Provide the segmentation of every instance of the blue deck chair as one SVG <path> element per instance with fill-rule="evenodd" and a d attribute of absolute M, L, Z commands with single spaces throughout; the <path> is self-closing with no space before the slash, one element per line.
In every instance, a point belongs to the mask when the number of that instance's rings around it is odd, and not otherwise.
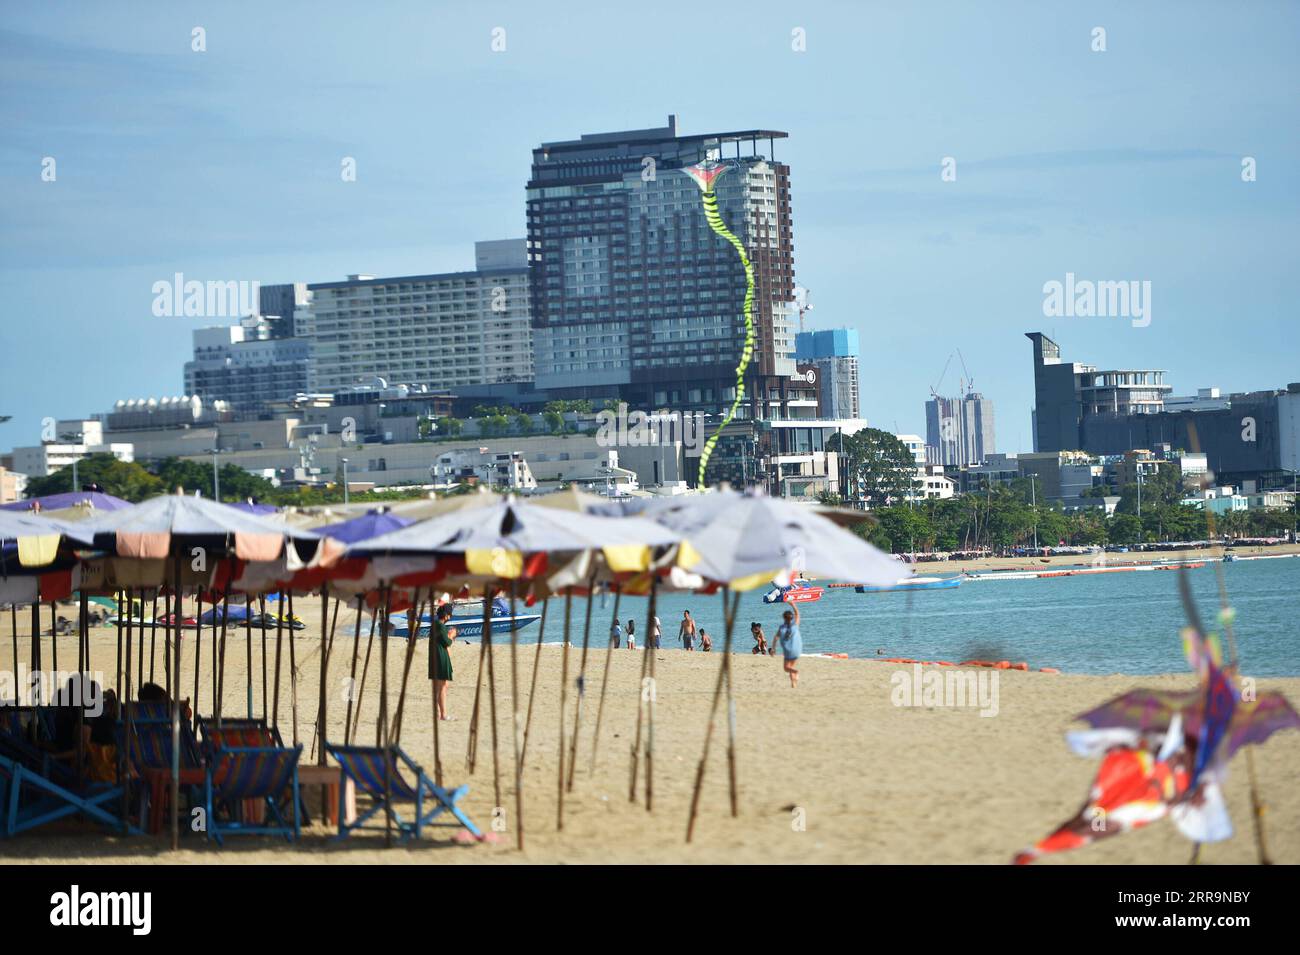
<path fill-rule="evenodd" d="M 219 727 L 217 720 L 212 717 L 199 717 L 198 725 L 203 737 L 203 746 L 207 749 L 234 746 L 273 746 L 280 747 L 284 745 L 277 726 L 268 726 L 266 718 L 221 718 Z"/>
<path fill-rule="evenodd" d="M 298 768 L 302 745 L 291 748 L 268 746 L 245 747 L 237 746 L 218 748 L 211 751 L 206 772 L 205 797 L 207 836 L 221 845 L 225 836 L 235 834 L 281 834 L 289 841 L 297 840 L 301 828 Z M 245 821 L 244 804 L 247 800 L 259 800 L 265 805 L 266 818 L 261 822 Z"/>
<path fill-rule="evenodd" d="M 342 746 L 325 743 L 326 750 L 338 762 L 345 777 L 353 782 L 359 794 L 370 797 L 373 805 L 350 824 L 345 821 L 344 813 L 340 812 L 338 840 L 360 829 L 385 831 L 386 825 L 364 825 L 375 815 L 388 810 L 402 838 L 420 838 L 423 827 L 430 825 L 455 827 L 455 823 L 431 821 L 444 812 L 449 813 L 476 838 L 482 839 L 484 835 L 457 804 L 468 792 L 468 786 L 463 785 L 450 792 L 436 785 L 414 761 L 397 746 L 388 747 Z M 400 803 L 413 804 L 414 814 L 411 820 L 404 819 L 395 806 Z M 389 776 L 386 793 L 385 773 Z"/>
<path fill-rule="evenodd" d="M 22 763 L 0 754 L 0 837 L 8 837 L 69 816 L 82 815 L 117 830 L 121 825 L 120 819 L 105 808 L 109 804 L 120 803 L 122 792 L 119 787 L 104 784 L 94 785 L 80 794 L 54 782 Z M 127 829 L 133 834 L 139 834 L 139 829 L 132 826 Z"/>

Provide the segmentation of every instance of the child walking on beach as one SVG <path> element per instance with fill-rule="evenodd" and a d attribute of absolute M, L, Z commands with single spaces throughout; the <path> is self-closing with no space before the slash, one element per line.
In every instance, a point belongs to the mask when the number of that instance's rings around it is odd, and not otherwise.
<path fill-rule="evenodd" d="M 700 627 L 699 634 L 702 652 L 710 652 L 712 648 L 712 640 L 704 629 Z"/>
<path fill-rule="evenodd" d="M 755 646 L 751 652 L 760 655 L 768 655 L 768 648 L 766 638 L 761 625 L 759 622 L 751 622 L 751 634 L 755 641 Z"/>
<path fill-rule="evenodd" d="M 797 661 L 802 651 L 801 633 L 799 627 L 800 614 L 797 604 L 791 604 L 789 609 L 783 612 L 783 622 L 776 630 L 776 641 L 781 647 L 783 655 L 783 668 L 790 677 L 792 688 L 797 688 L 798 676 Z"/>

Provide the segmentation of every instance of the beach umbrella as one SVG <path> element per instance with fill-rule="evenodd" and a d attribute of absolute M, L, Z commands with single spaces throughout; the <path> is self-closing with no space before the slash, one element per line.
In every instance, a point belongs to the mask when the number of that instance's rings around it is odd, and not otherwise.
<path fill-rule="evenodd" d="M 643 573 L 653 568 L 657 551 L 674 546 L 680 537 L 669 528 L 636 518 L 612 518 L 535 505 L 507 497 L 482 506 L 467 506 L 351 546 L 347 553 L 374 556 L 382 579 L 419 581 L 421 562 L 428 580 L 453 578 L 484 583 L 484 634 L 480 649 L 480 674 L 487 663 L 493 735 L 494 781 L 499 800 L 499 773 L 496 762 L 494 657 L 491 652 L 491 588 L 501 580 L 510 581 L 513 595 L 518 582 L 526 580 L 544 583 L 553 556 L 599 555 L 606 574 Z M 566 625 L 561 679 L 560 806 L 557 824 L 562 827 L 565 731 L 563 724 L 569 643 Z M 518 727 L 516 719 L 516 825 L 522 847 L 522 779 Z M 480 701 L 476 689 L 476 703 L 471 717 L 469 763 L 474 766 Z M 512 673 L 516 671 L 517 633 L 511 630 Z M 440 578 L 438 566 L 428 564 L 428 558 L 442 558 L 448 569 Z M 595 579 L 595 564 L 587 571 L 589 583 Z M 517 717 L 518 694 L 512 694 Z"/>
<path fill-rule="evenodd" d="M 372 509 L 355 518 L 312 528 L 318 533 L 326 535 L 345 544 L 352 544 L 398 530 L 413 523 L 415 519 L 398 515 L 383 509 Z"/>
<path fill-rule="evenodd" d="M 102 513 L 123 509 L 131 506 L 130 502 L 115 496 L 101 492 L 75 491 L 42 496 L 8 504 L 0 505 L 0 510 L 21 511 L 38 511 L 45 516 L 67 519 L 81 519 Z"/>
<path fill-rule="evenodd" d="M 695 495 L 658 499 L 644 503 L 638 513 L 679 533 L 684 538 L 676 565 L 706 579 L 727 585 L 733 591 L 750 590 L 796 571 L 864 586 L 892 586 L 909 573 L 905 565 L 803 504 L 757 494 L 723 490 Z"/>
<path fill-rule="evenodd" d="M 172 847 L 179 848 L 179 782 L 181 663 L 182 562 L 192 562 L 197 554 L 209 558 L 232 557 L 249 561 L 272 561 L 301 547 L 315 560 L 329 560 L 342 546 L 311 531 L 298 529 L 266 517 L 247 513 L 233 506 L 179 494 L 158 497 L 99 517 L 78 529 L 92 537 L 96 546 L 122 558 L 163 561 L 171 557 L 171 591 L 174 607 L 168 632 L 175 626 L 174 650 L 169 668 L 172 703 L 173 752 L 172 781 Z M 122 699 L 131 699 L 129 652 L 128 642 L 128 663 Z M 248 691 L 250 699 L 252 674 L 250 666 Z M 127 707 L 128 724 L 134 708 Z M 196 655 L 196 686 L 199 660 Z"/>

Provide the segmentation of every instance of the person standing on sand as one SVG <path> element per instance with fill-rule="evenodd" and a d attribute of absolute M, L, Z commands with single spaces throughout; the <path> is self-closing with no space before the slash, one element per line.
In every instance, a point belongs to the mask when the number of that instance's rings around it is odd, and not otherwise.
<path fill-rule="evenodd" d="M 710 652 L 712 648 L 712 642 L 706 631 L 700 627 L 699 634 L 702 652 Z"/>
<path fill-rule="evenodd" d="M 457 632 L 456 628 L 447 626 L 447 621 L 452 617 L 452 605 L 448 603 L 438 607 L 431 631 L 431 648 L 429 670 L 430 679 L 434 681 L 435 697 L 439 719 L 445 721 L 454 719 L 447 714 L 447 685 L 453 678 L 452 664 L 448 650 L 454 643 Z"/>
<path fill-rule="evenodd" d="M 760 622 L 751 622 L 751 634 L 754 639 L 756 644 L 751 652 L 760 655 L 766 655 L 768 651 L 767 641 Z"/>
<path fill-rule="evenodd" d="M 780 645 L 783 653 L 783 668 L 790 677 L 792 688 L 796 688 L 798 681 L 798 671 L 796 664 L 802 652 L 802 645 L 799 624 L 800 615 L 797 604 L 791 604 L 789 609 L 783 611 L 783 623 L 777 628 L 774 642 Z"/>
<path fill-rule="evenodd" d="M 652 626 L 652 638 L 650 642 L 652 644 L 652 648 L 657 650 L 661 648 L 661 622 L 659 616 L 654 616 Z"/>
<path fill-rule="evenodd" d="M 611 626 L 610 633 L 610 649 L 617 649 L 621 647 L 622 632 L 622 628 L 616 619 Z"/>
<path fill-rule="evenodd" d="M 683 645 L 685 650 L 690 651 L 694 650 L 694 640 L 696 632 L 696 625 L 688 609 L 683 612 L 683 619 L 679 627 L 679 638 Z"/>
<path fill-rule="evenodd" d="M 636 650 L 635 639 L 635 620 L 630 618 L 628 621 L 626 630 L 627 640 L 627 649 L 632 650 Z"/>

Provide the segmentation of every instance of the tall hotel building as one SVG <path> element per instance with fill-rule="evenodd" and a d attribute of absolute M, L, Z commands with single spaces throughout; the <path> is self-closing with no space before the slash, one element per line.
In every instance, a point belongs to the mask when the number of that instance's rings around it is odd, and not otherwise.
<path fill-rule="evenodd" d="M 529 284 L 524 239 L 476 243 L 476 271 L 386 278 L 352 274 L 347 281 L 307 285 L 305 302 L 294 310 L 294 334 L 310 342 L 312 391 L 332 392 L 381 377 L 393 383 L 422 384 L 449 390 L 462 386 L 533 380 L 532 336 L 529 324 Z"/>
<path fill-rule="evenodd" d="M 774 143 L 788 134 L 764 130 L 679 136 L 672 115 L 667 127 L 583 136 L 575 140 L 546 143 L 535 149 L 527 192 L 527 238 L 537 389 L 568 398 L 620 397 L 634 407 L 718 411 L 735 399 L 735 373 L 744 337 L 745 273 L 733 248 L 710 230 L 703 213 L 700 190 L 682 168 L 708 159 L 726 162 L 734 167 L 719 179 L 716 190 L 722 219 L 744 245 L 755 270 L 754 320 L 756 340 L 741 418 L 769 418 L 769 400 L 779 408 L 796 370 L 793 358 L 793 258 L 789 168 L 773 159 Z"/>

